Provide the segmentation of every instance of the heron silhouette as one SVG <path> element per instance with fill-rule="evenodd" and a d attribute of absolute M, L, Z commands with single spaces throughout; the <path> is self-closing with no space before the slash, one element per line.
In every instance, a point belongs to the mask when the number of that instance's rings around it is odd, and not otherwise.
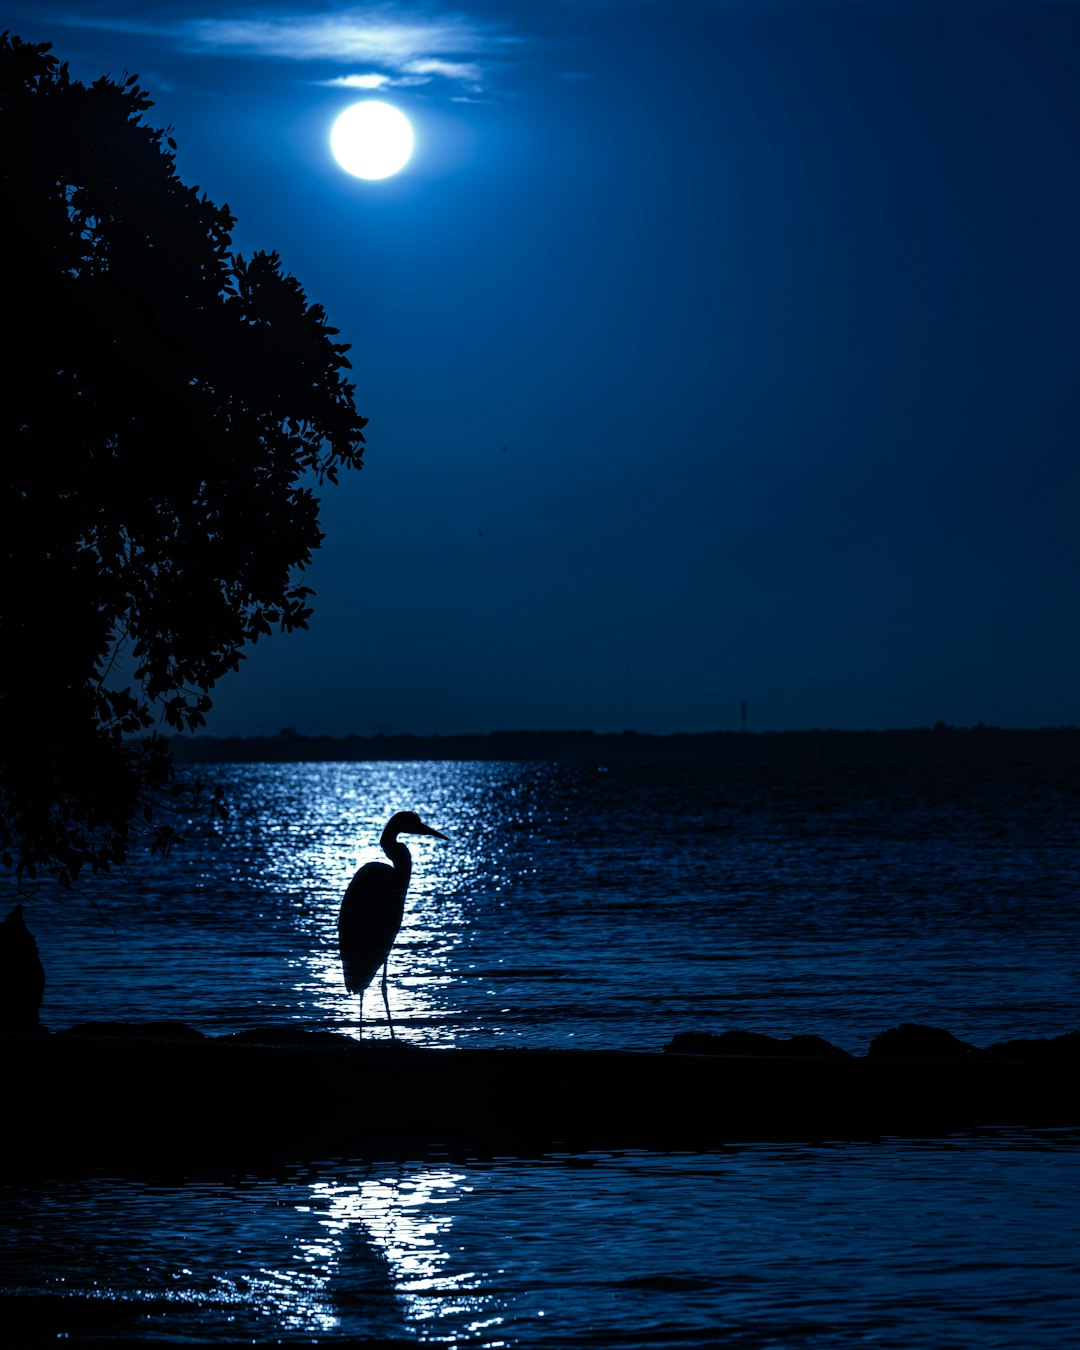
<path fill-rule="evenodd" d="M 360 1030 L 363 1026 L 363 995 L 381 965 L 382 969 L 382 991 L 391 1038 L 395 1038 L 387 991 L 387 972 L 388 956 L 398 933 L 403 915 L 405 898 L 411 874 L 412 861 L 408 848 L 397 836 L 407 833 L 423 835 L 445 840 L 447 836 L 423 823 L 413 811 L 403 811 L 393 815 L 382 832 L 380 845 L 393 864 L 369 862 L 356 872 L 343 897 L 338 923 L 338 938 L 345 985 L 348 992 L 360 994 Z"/>

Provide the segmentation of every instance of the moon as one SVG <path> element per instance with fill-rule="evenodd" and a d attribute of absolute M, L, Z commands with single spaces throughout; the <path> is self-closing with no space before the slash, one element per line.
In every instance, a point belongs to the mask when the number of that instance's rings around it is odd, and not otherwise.
<path fill-rule="evenodd" d="M 380 180 L 398 173 L 408 161 L 413 151 L 415 139 L 409 119 L 398 108 L 378 100 L 365 100 L 349 106 L 335 120 L 330 133 L 331 149 L 340 167 L 353 176 L 368 180 Z"/>

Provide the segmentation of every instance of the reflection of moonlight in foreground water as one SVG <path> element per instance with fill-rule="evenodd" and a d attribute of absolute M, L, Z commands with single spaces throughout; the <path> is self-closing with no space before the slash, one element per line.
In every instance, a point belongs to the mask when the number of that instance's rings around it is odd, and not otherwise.
<path fill-rule="evenodd" d="M 354 176 L 369 180 L 379 180 L 393 175 L 400 171 L 408 161 L 414 148 L 414 134 L 410 122 L 400 110 L 389 104 L 376 100 L 367 100 L 351 106 L 339 115 L 331 130 L 330 140 L 332 152 L 341 167 Z"/>

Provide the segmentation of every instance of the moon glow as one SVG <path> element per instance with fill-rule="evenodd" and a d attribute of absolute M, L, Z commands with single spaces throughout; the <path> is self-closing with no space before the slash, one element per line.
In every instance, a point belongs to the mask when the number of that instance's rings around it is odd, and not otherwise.
<path fill-rule="evenodd" d="M 396 107 L 378 100 L 366 100 L 349 106 L 335 120 L 330 133 L 330 146 L 340 167 L 353 176 L 368 180 L 379 180 L 398 173 L 410 159 L 414 146 L 414 133 L 408 118 Z"/>

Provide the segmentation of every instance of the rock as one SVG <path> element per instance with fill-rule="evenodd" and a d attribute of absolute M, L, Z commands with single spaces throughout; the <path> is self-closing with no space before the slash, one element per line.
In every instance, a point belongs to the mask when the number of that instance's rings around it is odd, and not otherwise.
<path fill-rule="evenodd" d="M 816 1034 L 794 1035 L 781 1043 L 787 1046 L 786 1053 L 803 1057 L 826 1058 L 853 1058 L 850 1052 L 834 1045 Z"/>
<path fill-rule="evenodd" d="M 0 926 L 0 1025 L 7 1029 L 36 1031 L 41 1029 L 38 1015 L 45 988 L 45 977 L 36 942 L 24 921 L 22 904 L 16 904 Z"/>
<path fill-rule="evenodd" d="M 724 1055 L 774 1055 L 779 1053 L 777 1038 L 762 1033 L 733 1030 L 721 1033 L 693 1032 L 678 1033 L 664 1047 L 665 1053 L 678 1053 Z"/>
<path fill-rule="evenodd" d="M 222 1036 L 218 1039 L 242 1044 L 272 1046 L 331 1045 L 349 1045 L 354 1043 L 351 1038 L 343 1034 L 326 1030 L 307 1030 L 301 1027 L 285 1026 L 252 1028 Z"/>
<path fill-rule="evenodd" d="M 814 1058 L 850 1058 L 849 1053 L 816 1035 L 805 1034 L 783 1039 L 762 1033 L 733 1030 L 722 1033 L 692 1032 L 677 1033 L 664 1047 L 665 1052 L 689 1054 L 743 1056 L 788 1056 Z"/>
<path fill-rule="evenodd" d="M 973 1045 L 961 1040 L 945 1029 L 914 1023 L 905 1023 L 879 1034 L 871 1043 L 868 1054 L 872 1058 L 911 1059 L 959 1059 L 971 1055 L 976 1049 Z"/>
<path fill-rule="evenodd" d="M 179 1021 L 160 1020 L 133 1023 L 114 1021 L 93 1021 L 77 1024 L 57 1034 L 75 1036 L 153 1038 L 175 1040 L 205 1040 L 203 1033 Z"/>
<path fill-rule="evenodd" d="M 975 1052 L 976 1058 L 994 1061 L 1059 1062 L 1080 1061 L 1080 1031 L 1049 1038 L 1015 1039 L 999 1042 Z"/>

